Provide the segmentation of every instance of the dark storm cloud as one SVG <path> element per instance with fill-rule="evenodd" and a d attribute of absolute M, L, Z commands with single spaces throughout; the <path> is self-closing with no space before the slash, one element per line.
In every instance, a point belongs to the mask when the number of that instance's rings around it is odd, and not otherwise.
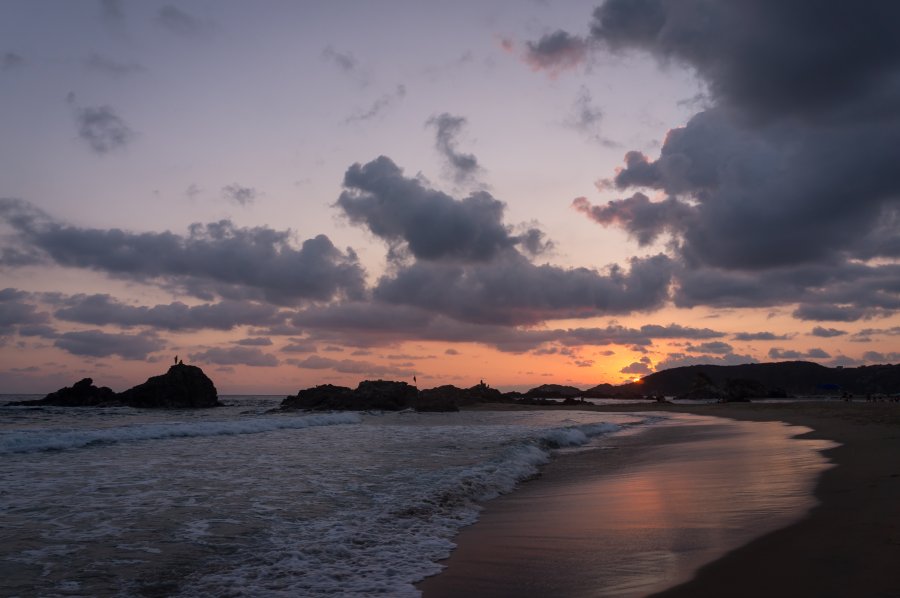
<path fill-rule="evenodd" d="M 381 279 L 373 291 L 374 298 L 387 303 L 422 307 L 462 321 L 514 325 L 538 323 L 550 319 L 622 314 L 659 308 L 667 301 L 672 262 L 666 256 L 658 255 L 643 259 L 633 258 L 627 271 L 614 265 L 605 273 L 583 268 L 567 269 L 549 265 L 535 265 L 517 252 L 509 251 L 489 262 L 462 264 L 439 262 L 417 262 Z"/>
<path fill-rule="evenodd" d="M 900 137 L 900 120 L 861 122 L 838 127 L 814 127 L 792 120 L 749 129 L 738 126 L 720 109 L 711 109 L 694 116 L 685 127 L 669 132 L 658 160 L 649 163 L 643 155 L 632 152 L 626 155 L 626 165 L 613 180 L 619 189 L 636 186 L 657 188 L 668 196 L 662 201 L 651 201 L 642 194 L 592 207 L 582 200 L 575 206 L 603 224 L 615 223 L 636 236 L 643 243 L 651 242 L 666 231 L 681 240 L 680 253 L 694 266 L 711 266 L 752 270 L 841 258 L 846 255 L 859 258 L 894 257 L 898 229 L 885 229 L 880 223 L 897 218 L 900 177 L 890 153 Z"/>
<path fill-rule="evenodd" d="M 18 53 L 12 51 L 8 51 L 0 55 L 0 70 L 10 70 L 25 64 L 25 59 Z"/>
<path fill-rule="evenodd" d="M 245 187 L 236 183 L 223 187 L 222 192 L 223 197 L 231 202 L 236 203 L 242 206 L 246 206 L 253 203 L 259 195 L 259 192 L 255 189 L 251 187 Z"/>
<path fill-rule="evenodd" d="M 404 98 L 406 94 L 406 87 L 400 83 L 392 93 L 384 94 L 378 98 L 370 105 L 368 109 L 361 111 L 345 119 L 345 123 L 367 121 L 375 118 L 381 115 L 389 108 Z"/>
<path fill-rule="evenodd" d="M 689 65 L 708 83 L 714 99 L 747 115 L 761 119 L 785 116 L 808 118 L 871 114 L 873 108 L 897 111 L 885 106 L 898 90 L 895 74 L 900 63 L 900 42 L 892 25 L 900 21 L 900 5 L 893 2 L 848 3 L 844 2 L 718 2 L 707 0 L 608 0 L 594 11 L 590 38 L 614 50 L 636 49 L 650 53 L 660 59 Z"/>
<path fill-rule="evenodd" d="M 11 288 L 0 289 L 0 337 L 14 333 L 17 329 L 21 333 L 23 327 L 46 324 L 49 318 L 45 312 L 39 312 L 37 306 L 30 300 L 31 294 Z"/>
<path fill-rule="evenodd" d="M 239 228 L 227 219 L 215 223 L 190 225 L 187 236 L 164 232 L 135 233 L 116 229 L 90 229 L 61 224 L 28 203 L 18 200 L 0 199 L 0 218 L 14 230 L 17 245 L 40 251 L 46 258 L 60 266 L 90 269 L 121 278 L 183 287 L 199 297 L 218 294 L 231 299 L 263 299 L 278 304 L 294 304 L 308 300 L 325 301 L 338 297 L 360 298 L 364 292 L 364 273 L 353 251 L 341 252 L 324 234 L 307 240 L 295 249 L 289 229 L 281 231 L 265 227 Z"/>
<path fill-rule="evenodd" d="M 115 325 L 124 327 L 145 326 L 175 331 L 208 329 L 229 330 L 242 325 L 264 326 L 275 324 L 284 318 L 279 317 L 277 308 L 267 304 L 248 302 L 226 301 L 215 304 L 191 306 L 178 302 L 153 306 L 133 306 L 121 303 L 109 295 L 96 294 L 92 295 L 76 295 L 65 299 L 61 308 L 54 313 L 56 319 L 100 326 Z"/>
<path fill-rule="evenodd" d="M 79 138 L 87 144 L 95 153 L 103 155 L 126 146 L 135 137 L 135 133 L 110 106 L 81 107 L 76 105 L 74 95 L 70 93 L 66 99 L 73 109 L 78 131 Z"/>
<path fill-rule="evenodd" d="M 748 306 L 797 302 L 797 297 L 759 284 L 743 302 L 735 294 L 744 283 L 739 274 L 761 274 L 773 279 L 793 267 L 794 272 L 826 266 L 845 272 L 868 260 L 895 261 L 900 254 L 900 171 L 896 167 L 895 149 L 900 143 L 900 40 L 891 24 L 900 22 L 900 4 L 888 2 L 714 2 L 706 0 L 608 0 L 596 9 L 586 38 L 557 33 L 559 47 L 585 42 L 593 50 L 648 52 L 662 63 L 688 66 L 706 85 L 710 106 L 668 134 L 657 159 L 632 150 L 625 155 L 625 165 L 610 182 L 616 189 L 654 189 L 657 196 L 640 193 L 595 206 L 580 198 L 574 206 L 600 224 L 620 226 L 645 246 L 665 237 L 686 268 L 680 275 L 680 304 Z M 896 310 L 900 275 L 884 268 L 879 280 L 865 276 L 869 284 L 865 289 L 842 291 L 852 299 L 829 297 L 831 290 L 795 283 L 788 288 L 804 298 L 797 317 L 845 320 L 889 314 Z M 725 287 L 699 283 L 715 278 L 724 283 L 723 270 L 736 274 Z M 545 69 L 557 66 L 547 51 Z"/>
<path fill-rule="evenodd" d="M 792 315 L 801 320 L 824 321 L 849 322 L 854 322 L 864 318 L 866 315 L 866 310 L 856 307 L 850 306 L 826 305 L 804 305 L 795 310 Z"/>
<path fill-rule="evenodd" d="M 59 335 L 53 345 L 75 355 L 97 357 L 105 357 L 116 355 L 124 359 L 133 360 L 145 360 L 149 354 L 160 350 L 166 347 L 164 341 L 152 333 L 126 334 L 112 334 L 97 330 L 85 330 L 87 331 L 66 332 Z"/>
<path fill-rule="evenodd" d="M 199 352 L 188 355 L 192 361 L 197 362 L 228 366 L 233 365 L 243 365 L 257 367 L 273 367 L 279 365 L 279 361 L 275 356 L 265 353 L 256 347 L 235 346 L 231 347 L 215 347 Z"/>
<path fill-rule="evenodd" d="M 833 337 L 842 336 L 848 334 L 846 331 L 832 328 L 826 328 L 819 326 L 815 326 L 812 330 L 810 334 L 814 336 L 825 338 L 829 338 Z"/>
<path fill-rule="evenodd" d="M 404 177 L 401 169 L 387 157 L 382 156 L 366 164 L 355 164 L 347 170 L 344 180 L 345 190 L 335 203 L 353 223 L 364 225 L 374 234 L 391 244 L 405 243 L 412 255 L 423 260 L 452 259 L 466 261 L 487 261 L 521 241 L 502 223 L 505 204 L 486 192 L 477 192 L 459 200 L 439 191 L 427 187 L 417 179 Z"/>
<path fill-rule="evenodd" d="M 454 180 L 459 183 L 470 180 L 481 170 L 475 155 L 459 152 L 457 148 L 457 139 L 467 122 L 464 117 L 455 116 L 445 113 L 431 117 L 427 122 L 425 126 L 434 127 L 436 136 L 435 147 L 446 160 L 451 170 Z"/>
<path fill-rule="evenodd" d="M 806 320 L 823 320 L 853 321 L 857 319 L 888 316 L 900 307 L 900 267 L 892 264 L 871 265 L 855 262 L 838 262 L 830 263 L 797 265 L 758 271 L 729 270 L 717 268 L 679 269 L 676 274 L 677 285 L 674 294 L 675 306 L 684 307 L 703 305 L 722 307 L 758 307 L 800 303 L 793 316 Z"/>
<path fill-rule="evenodd" d="M 85 62 L 87 68 L 114 78 L 122 78 L 145 71 L 146 69 L 141 64 L 134 62 L 122 62 L 95 53 L 90 55 Z"/>
<path fill-rule="evenodd" d="M 523 59 L 535 70 L 545 70 L 552 76 L 556 76 L 561 72 L 579 65 L 584 61 L 588 48 L 588 44 L 585 39 L 569 34 L 561 29 L 540 38 L 537 42 L 527 42 Z"/>

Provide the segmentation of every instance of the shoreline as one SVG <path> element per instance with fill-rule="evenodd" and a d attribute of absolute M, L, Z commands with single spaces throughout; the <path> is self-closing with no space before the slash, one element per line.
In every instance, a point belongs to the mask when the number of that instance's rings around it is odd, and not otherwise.
<path fill-rule="evenodd" d="M 734 545 L 698 570 L 682 571 L 664 586 L 642 593 L 667 597 L 791 595 L 798 596 L 900 596 L 900 580 L 892 573 L 900 554 L 900 464 L 900 405 L 885 403 L 828 403 L 673 405 L 639 405 L 575 406 L 570 408 L 602 412 L 666 412 L 713 416 L 737 421 L 780 422 L 812 429 L 799 439 L 830 440 L 841 444 L 822 453 L 834 466 L 819 474 L 812 494 L 818 502 L 803 518 L 767 531 L 763 536 Z M 518 567 L 504 570 L 478 565 L 478 546 L 491 546 L 498 528 L 484 521 L 505 511 L 523 521 L 541 520 L 540 500 L 506 500 L 502 497 L 487 504 L 481 520 L 458 535 L 457 548 L 446 563 L 449 569 L 418 584 L 426 598 L 462 592 L 477 596 L 505 595 L 499 588 L 516 586 L 531 563 L 553 562 L 549 573 L 570 589 L 546 595 L 567 596 L 605 595 L 589 588 L 595 582 L 590 547 L 570 545 L 540 534 L 522 540 L 522 546 L 508 546 L 529 556 Z M 561 481 L 551 473 L 522 486 L 507 497 L 551 491 Z M 622 453 L 623 467 L 632 467 L 635 459 Z M 638 461 L 654 451 L 638 448 Z M 550 586 L 535 590 L 535 595 L 554 591 Z M 606 463 L 601 469 L 614 472 L 615 464 Z M 489 585 L 494 592 L 481 591 Z M 557 461 L 569 460 L 568 454 Z"/>

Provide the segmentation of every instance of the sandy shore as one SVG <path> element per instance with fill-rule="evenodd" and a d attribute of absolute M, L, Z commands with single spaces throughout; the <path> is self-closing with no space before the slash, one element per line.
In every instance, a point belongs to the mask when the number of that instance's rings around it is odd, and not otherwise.
<path fill-rule="evenodd" d="M 552 462 L 541 477 L 513 493 L 488 504 L 480 521 L 462 532 L 445 571 L 419 585 L 426 598 L 445 596 L 567 596 L 646 595 L 659 591 L 668 596 L 900 596 L 900 442 L 900 405 L 884 403 L 758 403 L 691 406 L 634 405 L 597 407 L 602 411 L 664 410 L 750 421 L 784 422 L 813 429 L 802 438 L 832 440 L 841 444 L 824 453 L 836 466 L 820 475 L 814 489 L 818 504 L 800 521 L 772 521 L 776 528 L 756 530 L 764 535 L 751 540 L 740 526 L 690 523 L 691 518 L 723 507 L 705 508 L 703 500 L 665 508 L 671 520 L 615 534 L 622 512 L 615 512 L 615 504 L 631 504 L 645 496 L 632 487 L 635 479 L 666 480 L 666 462 L 681 467 L 687 460 L 712 461 L 701 456 L 718 454 L 716 427 L 671 426 L 615 441 L 616 449 L 570 456 Z M 707 500 L 722 501 L 716 476 L 707 472 L 696 478 L 709 484 Z M 642 558 L 624 562 L 611 557 L 623 543 Z M 736 461 L 732 478 L 747 478 L 745 458 L 728 457 Z M 669 479 L 664 496 L 677 496 Z M 732 436 L 739 428 L 718 430 Z M 566 525 L 565 521 L 584 521 L 584 525 Z M 634 542 L 646 542 L 637 552 Z M 609 573 L 620 585 L 610 585 Z M 659 508 L 636 513 L 658 513 Z M 731 493 L 741 489 L 732 483 Z"/>

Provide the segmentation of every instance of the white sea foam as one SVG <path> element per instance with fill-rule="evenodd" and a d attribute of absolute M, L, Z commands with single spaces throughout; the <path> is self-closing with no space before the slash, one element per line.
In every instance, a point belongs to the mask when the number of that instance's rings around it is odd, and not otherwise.
<path fill-rule="evenodd" d="M 265 544 L 268 550 L 255 552 L 252 558 L 197 579 L 183 590 L 183 595 L 214 596 L 224 587 L 236 596 L 255 596 L 264 582 L 264 594 L 274 596 L 367 596 L 371 595 L 418 596 L 414 583 L 441 570 L 439 561 L 447 558 L 454 546 L 452 539 L 461 527 L 475 522 L 483 502 L 510 491 L 519 483 L 533 476 L 549 461 L 552 448 L 583 446 L 594 437 L 620 431 L 622 425 L 599 423 L 514 433 L 509 429 L 484 430 L 496 438 L 508 437 L 506 445 L 488 459 L 465 466 L 439 468 L 429 471 L 398 470 L 391 474 L 388 483 L 389 491 L 371 493 L 374 500 L 368 509 L 359 504 L 325 518 L 303 521 L 282 522 Z M 434 432 L 439 435 L 449 431 L 438 427 Z M 297 540 L 315 538 L 312 543 Z"/>
<path fill-rule="evenodd" d="M 254 434 L 286 429 L 295 429 L 319 426 L 360 423 L 361 417 L 355 413 L 336 413 L 299 417 L 269 416 L 233 420 L 139 424 L 97 429 L 49 429 L 8 431 L 0 432 L 0 454 L 73 449 L 99 444 L 108 444 L 168 438 Z"/>

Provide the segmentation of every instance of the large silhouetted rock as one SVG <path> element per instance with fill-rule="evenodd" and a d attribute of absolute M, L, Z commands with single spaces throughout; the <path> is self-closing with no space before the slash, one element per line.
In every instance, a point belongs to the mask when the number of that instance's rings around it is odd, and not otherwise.
<path fill-rule="evenodd" d="M 45 405 L 69 407 L 96 406 L 102 407 L 113 406 L 129 406 L 139 408 L 202 408 L 220 406 L 216 389 L 213 383 L 199 367 L 179 364 L 170 367 L 166 374 L 152 377 L 145 382 L 121 393 L 114 393 L 110 388 L 93 386 L 91 378 L 85 378 L 73 385 L 49 394 L 43 399 L 13 403 L 13 405 Z"/>
<path fill-rule="evenodd" d="M 70 387 L 65 387 L 48 395 L 42 399 L 36 400 L 15 402 L 10 405 L 44 405 L 73 407 L 96 406 L 112 406 L 120 404 L 115 393 L 109 387 L 94 387 L 92 378 L 84 378 Z"/>
<path fill-rule="evenodd" d="M 140 408 L 203 408 L 220 406 L 216 389 L 212 381 L 199 367 L 181 364 L 170 366 L 166 374 L 152 377 L 143 383 L 119 394 L 118 398 L 123 404 Z"/>

